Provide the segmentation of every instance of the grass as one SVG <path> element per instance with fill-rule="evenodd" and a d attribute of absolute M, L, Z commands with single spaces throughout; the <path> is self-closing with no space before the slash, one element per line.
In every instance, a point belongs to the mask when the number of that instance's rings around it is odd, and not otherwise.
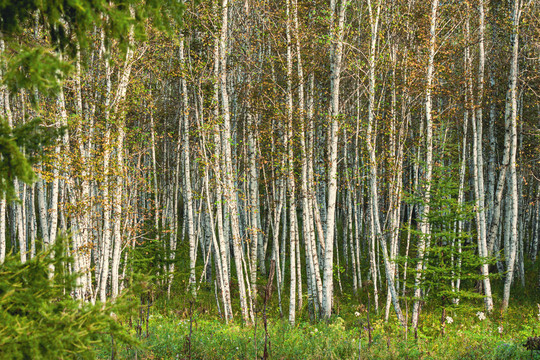
<path fill-rule="evenodd" d="M 509 308 L 505 313 L 500 312 L 500 300 L 497 295 L 503 291 L 494 285 L 495 312 L 481 315 L 483 304 L 481 298 L 462 299 L 459 306 L 446 306 L 443 323 L 441 301 L 433 297 L 423 309 L 416 338 L 413 330 L 401 328 L 393 315 L 388 322 L 384 322 L 384 301 L 380 301 L 380 312 L 375 314 L 373 301 L 368 305 L 367 288 L 356 297 L 350 288 L 335 296 L 334 303 L 335 313 L 329 321 L 314 321 L 310 318 L 305 299 L 303 308 L 298 309 L 296 326 L 289 325 L 286 316 L 282 318 L 279 313 L 276 293 L 272 296 L 268 308 L 269 359 L 441 359 L 485 359 L 489 360 L 516 359 L 540 359 L 540 351 L 531 353 L 523 346 L 528 337 L 540 335 L 539 288 L 532 286 L 523 288 L 515 286 Z M 192 299 L 185 290 L 187 286 L 183 283 L 175 288 L 170 300 L 163 293 L 153 292 L 151 307 L 145 305 L 144 309 L 150 311 L 147 335 L 144 312 L 119 315 L 119 319 L 125 324 L 132 324 L 132 333 L 139 338 L 141 345 L 137 350 L 124 346 L 116 346 L 113 359 L 262 359 L 265 340 L 262 313 L 257 313 L 257 326 L 243 324 L 237 302 L 232 303 L 236 321 L 227 323 L 218 317 L 215 302 L 215 295 L 211 287 L 201 289 L 196 300 Z M 411 300 L 402 298 L 402 309 L 407 315 L 410 323 Z M 111 348 L 104 348 L 100 350 L 100 359 L 111 359 Z M 142 331 L 136 331 L 136 318 L 143 318 Z M 368 340 L 368 328 L 371 328 L 371 345 Z M 535 283 L 536 278 L 530 278 L 526 283 Z M 283 309 L 288 309 L 288 303 L 285 299 Z M 367 307 L 371 309 L 368 324 Z"/>
<path fill-rule="evenodd" d="M 482 320 L 476 309 L 463 307 L 447 310 L 447 315 L 453 319 L 445 322 L 445 333 L 442 335 L 441 312 L 424 310 L 417 340 L 412 332 L 399 327 L 393 319 L 387 323 L 379 315 L 371 314 L 372 343 L 368 345 L 367 319 L 365 310 L 357 313 L 344 311 L 327 322 L 314 322 L 303 321 L 295 326 L 290 326 L 287 321 L 275 317 L 268 320 L 269 359 L 465 359 L 540 359 L 540 352 L 532 354 L 522 346 L 528 337 L 540 333 L 540 321 L 537 307 L 523 305 L 511 308 L 505 315 L 495 312 Z M 199 307 L 190 318 L 180 311 L 162 313 L 155 308 L 149 318 L 149 332 L 141 335 L 142 348 L 136 350 L 125 347 L 116 349 L 115 359 L 233 359 L 262 359 L 265 337 L 261 316 L 257 321 L 256 336 L 254 325 L 246 326 L 236 322 L 225 323 L 206 314 Z M 111 349 L 102 349 L 99 356 L 104 359 L 111 358 Z"/>

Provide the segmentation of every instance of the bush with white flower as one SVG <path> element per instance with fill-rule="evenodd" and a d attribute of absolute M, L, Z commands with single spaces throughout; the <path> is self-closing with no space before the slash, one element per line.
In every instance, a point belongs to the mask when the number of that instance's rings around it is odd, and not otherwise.
<path fill-rule="evenodd" d="M 486 319 L 486 317 L 484 313 L 485 312 L 478 311 L 476 314 L 476 315 L 480 321 L 482 321 Z"/>

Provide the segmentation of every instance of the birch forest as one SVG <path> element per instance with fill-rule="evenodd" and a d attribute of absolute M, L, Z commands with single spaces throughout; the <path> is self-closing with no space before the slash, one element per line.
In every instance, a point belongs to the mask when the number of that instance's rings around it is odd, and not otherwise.
<path fill-rule="evenodd" d="M 133 316 L 115 309 L 114 320 L 140 338 L 152 339 L 152 323 L 159 315 L 183 320 L 188 328 L 175 358 L 349 358 L 345 355 L 276 355 L 279 335 L 271 333 L 279 320 L 289 332 L 308 326 L 341 326 L 354 332 L 351 358 L 377 358 L 377 330 L 388 354 L 398 341 L 415 341 L 434 331 L 440 341 L 459 318 L 497 335 L 526 322 L 520 342 L 539 340 L 527 350 L 540 350 L 540 304 L 540 262 L 540 3 L 536 0 L 310 0 L 24 0 L 0 2 L 0 191 L 0 274 L 8 279 L 8 259 L 19 266 L 47 261 L 62 253 L 68 258 L 62 268 L 52 261 L 45 266 L 43 281 L 53 281 L 59 273 L 75 282 L 58 293 L 84 309 L 111 309 L 128 297 L 138 303 Z M 215 321 L 225 328 L 238 324 L 249 333 L 245 353 L 197 353 L 197 321 Z M 116 346 L 113 335 L 106 341 L 112 352 L 102 357 L 155 358 Z M 0 283 L 0 310 L 9 312 L 10 286 Z M 9 342 L 7 333 L 0 331 L 0 348 Z M 31 286 L 24 281 L 15 288 Z"/>

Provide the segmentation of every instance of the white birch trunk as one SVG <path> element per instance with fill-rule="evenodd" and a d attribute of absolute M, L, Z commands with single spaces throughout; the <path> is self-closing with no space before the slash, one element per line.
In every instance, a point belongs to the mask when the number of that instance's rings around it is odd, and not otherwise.
<path fill-rule="evenodd" d="M 296 248 L 298 237 L 297 231 L 295 178 L 294 173 L 293 134 L 293 105 L 292 82 L 292 68 L 293 64 L 292 51 L 292 38 L 290 1 L 287 1 L 287 7 L 286 11 L 287 21 L 286 26 L 287 48 L 287 93 L 286 97 L 287 105 L 287 127 L 284 138 L 284 143 L 287 147 L 287 182 L 289 193 L 289 220 L 290 260 L 290 277 L 289 318 L 289 323 L 294 326 L 296 318 L 297 268 L 297 264 Z"/>
<path fill-rule="evenodd" d="M 430 36 L 428 62 L 426 80 L 425 115 L 426 117 L 426 171 L 424 179 L 425 185 L 423 199 L 423 209 L 421 217 L 420 230 L 420 237 L 417 251 L 418 255 L 417 272 L 415 277 L 414 292 L 415 301 L 413 305 L 412 323 L 412 327 L 416 329 L 418 324 L 422 292 L 421 286 L 424 261 L 425 249 L 430 237 L 430 225 L 428 220 L 428 216 L 430 211 L 431 187 L 433 164 L 433 144 L 432 99 L 432 90 L 435 50 L 437 30 L 437 13 L 439 4 L 438 0 L 432 0 L 430 23 Z"/>
<path fill-rule="evenodd" d="M 6 222 L 7 224 L 6 214 L 7 202 L 4 194 L 0 194 L 0 264 L 3 264 L 5 260 L 6 250 L 7 245 L 6 240 Z M 0 106 L 0 115 L 4 118 L 6 111 L 5 106 L 6 102 L 6 98 L 8 97 L 6 85 L 0 85 L 0 99 L 2 106 Z M 3 55 L 5 50 L 5 44 L 0 33 L 0 55 L 4 56 Z M 4 70 L 2 63 L 2 68 L 0 68 L 0 75 L 3 75 Z"/>
<path fill-rule="evenodd" d="M 474 107 L 471 107 L 473 138 L 473 180 L 476 203 L 477 238 L 479 254 L 481 258 L 486 258 L 488 254 L 486 232 L 486 217 L 484 195 L 485 197 L 483 161 L 484 162 L 482 143 L 482 117 L 484 74 L 485 63 L 484 42 L 484 13 L 483 0 L 481 0 L 479 7 L 480 18 L 479 35 L 479 59 L 477 97 L 477 102 Z M 491 285 L 489 277 L 489 269 L 488 265 L 485 261 L 481 266 L 481 271 L 483 279 L 485 309 L 489 312 L 493 310 L 493 302 L 491 292 Z M 472 74 L 471 73 L 469 87 L 469 93 L 471 104 L 475 103 L 474 102 Z M 469 56 L 469 69 L 472 73 L 472 60 Z M 469 17 L 467 20 L 467 29 L 469 24 Z M 469 14 L 473 10 L 470 9 Z"/>
<path fill-rule="evenodd" d="M 190 109 L 187 88 L 187 81 L 183 75 L 181 82 L 182 101 L 183 137 L 184 171 L 184 181 L 185 201 L 187 214 L 186 215 L 189 244 L 190 271 L 189 282 L 190 290 L 193 297 L 196 297 L 196 276 L 195 272 L 196 258 L 196 238 L 194 226 L 193 197 L 191 182 L 190 146 L 189 142 L 190 120 Z M 180 50 L 179 54 L 181 63 L 183 67 L 183 72 L 187 71 L 184 50 L 184 39 L 182 35 L 180 42 Z"/>
<path fill-rule="evenodd" d="M 113 228 L 114 242 L 114 246 L 112 250 L 111 289 L 111 295 L 114 300 L 119 295 L 119 273 L 121 253 L 123 247 L 122 224 L 122 200 L 124 180 L 124 162 L 125 114 L 123 106 L 131 73 L 133 53 L 133 26 L 130 26 L 128 36 L 128 47 L 126 51 L 123 69 L 117 89 L 114 107 L 114 112 L 118 119 L 118 136 L 116 153 L 117 157 L 117 167 L 116 182 L 113 195 L 113 211 L 114 223 Z M 134 16 L 134 9 L 130 8 L 131 15 Z"/>
<path fill-rule="evenodd" d="M 242 265 L 244 256 L 242 248 L 242 240 L 240 232 L 238 201 L 235 190 L 233 163 L 231 144 L 232 140 L 231 135 L 230 107 L 229 102 L 227 78 L 228 34 L 228 0 L 222 0 L 222 25 L 220 37 L 220 56 L 221 74 L 220 78 L 221 86 L 221 96 L 223 113 L 222 136 L 223 159 L 225 167 L 222 170 L 224 174 L 225 192 L 225 198 L 229 209 L 231 224 L 233 248 L 239 288 L 240 305 L 244 321 L 249 323 L 253 319 L 253 315 L 251 301 L 251 294 L 246 294 L 246 283 L 250 281 L 246 277 Z"/>
<path fill-rule="evenodd" d="M 111 126 L 107 123 L 103 145 L 103 172 L 104 180 L 102 184 L 103 222 L 103 228 L 102 233 L 99 263 L 100 263 L 98 284 L 99 294 L 101 302 L 106 302 L 106 294 L 109 271 L 110 254 L 111 240 L 111 226 L 110 222 L 111 214 L 111 200 L 109 194 L 109 190 L 111 151 Z M 105 46 L 104 31 L 102 31 L 102 51 L 104 55 L 105 86 L 104 113 L 105 122 L 110 119 L 111 109 L 111 95 L 112 91 L 111 74 L 108 51 Z"/>
<path fill-rule="evenodd" d="M 330 63 L 331 69 L 330 86 L 331 90 L 330 113 L 330 117 L 329 160 L 330 164 L 329 173 L 327 215 L 325 241 L 324 273 L 322 313 L 324 318 L 329 318 L 331 315 L 333 299 L 333 268 L 335 225 L 335 220 L 337 193 L 337 177 L 339 113 L 339 95 L 342 60 L 345 14 L 348 3 L 343 0 L 340 5 L 337 23 L 334 25 L 335 1 L 331 0 L 331 15 L 332 21 L 330 22 L 331 56 Z"/>
<path fill-rule="evenodd" d="M 519 27 L 521 12 L 521 0 L 514 0 L 512 14 L 513 19 L 511 40 L 512 48 L 512 57 L 509 78 L 509 87 L 507 93 L 506 115 L 511 129 L 510 136 L 510 159 L 508 199 L 511 203 L 511 207 L 512 211 L 508 255 L 506 259 L 506 269 L 507 271 L 504 284 L 503 295 L 502 310 L 506 311 L 509 304 L 511 284 L 513 280 L 517 248 L 518 236 L 518 200 L 518 196 L 517 173 L 516 169 L 517 147 L 517 88 L 518 66 L 519 44 Z"/>

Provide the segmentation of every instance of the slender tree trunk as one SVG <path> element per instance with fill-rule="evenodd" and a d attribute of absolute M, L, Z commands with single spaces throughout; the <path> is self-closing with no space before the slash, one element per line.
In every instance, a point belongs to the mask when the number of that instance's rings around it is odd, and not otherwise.
<path fill-rule="evenodd" d="M 374 131 L 376 127 L 375 110 L 375 80 L 376 66 L 375 61 L 378 31 L 380 17 L 381 1 L 374 5 L 369 0 L 368 9 L 370 14 L 371 34 L 369 61 L 369 85 L 368 120 L 366 140 L 369 157 L 369 166 L 370 174 L 369 178 L 370 196 L 370 203 L 372 247 L 371 262 L 373 266 L 376 262 L 374 258 L 377 239 L 378 239 L 381 247 L 389 293 L 399 322 L 403 324 L 404 321 L 400 307 L 397 293 L 395 289 L 393 267 L 390 261 L 386 241 L 382 234 L 382 231 L 379 219 L 379 207 L 376 150 L 376 141 Z M 374 286 L 376 290 L 376 270 L 372 267 L 372 274 L 374 277 Z M 379 302 L 375 300 L 376 310 Z"/>
<path fill-rule="evenodd" d="M 483 161 L 484 162 L 482 143 L 483 94 L 484 78 L 485 59 L 484 46 L 484 11 L 483 0 L 480 0 L 479 11 L 480 18 L 479 35 L 479 62 L 477 92 L 477 101 L 474 107 L 471 107 L 473 138 L 473 180 L 476 203 L 477 240 L 480 257 L 485 259 L 487 256 L 486 223 L 484 179 Z M 491 292 L 491 285 L 489 277 L 489 268 L 487 263 L 484 259 L 481 268 L 483 279 L 485 309 L 489 312 L 493 310 L 493 302 Z M 473 84 L 472 75 L 471 73 L 469 87 L 469 93 L 471 104 L 474 104 Z M 472 60 L 469 56 L 469 71 L 472 71 Z M 467 31 L 469 26 L 469 17 L 467 20 Z M 469 8 L 469 14 L 473 11 Z"/>
<path fill-rule="evenodd" d="M 118 119 L 118 132 L 116 153 L 117 171 L 115 178 L 116 182 L 113 194 L 113 212 L 114 222 L 113 226 L 114 244 L 112 251 L 111 288 L 111 295 L 113 299 L 117 297 L 119 293 L 119 271 L 122 247 L 123 247 L 122 224 L 122 200 L 124 180 L 124 159 L 125 119 L 125 113 L 123 109 L 123 103 L 125 99 L 132 67 L 133 49 L 133 26 L 130 26 L 128 37 L 129 41 L 125 57 L 123 69 L 117 89 L 114 108 L 115 115 Z M 131 15 L 134 16 L 134 9 L 130 8 Z"/>
<path fill-rule="evenodd" d="M 290 233 L 289 237 L 290 243 L 290 287 L 289 310 L 289 324 L 295 325 L 296 307 L 296 285 L 297 281 L 296 264 L 296 247 L 298 235 L 296 231 L 296 199 L 295 188 L 294 165 L 293 142 L 293 106 L 292 83 L 292 68 L 293 64 L 292 51 L 291 27 L 290 0 L 288 0 L 286 12 L 287 20 L 286 26 L 287 46 L 287 94 L 286 98 L 287 104 L 287 128 L 284 141 L 288 149 L 287 158 L 287 176 L 289 195 L 289 227 Z"/>
<path fill-rule="evenodd" d="M 509 85 L 507 93 L 506 116 L 508 118 L 507 122 L 510 126 L 510 159 L 508 199 L 511 203 L 511 222 L 508 255 L 506 259 L 506 269 L 507 271 L 504 284 L 502 308 L 504 312 L 509 306 L 510 290 L 514 274 L 515 262 L 518 243 L 518 204 L 519 206 L 516 164 L 517 152 L 517 88 L 518 66 L 519 44 L 519 27 L 521 12 L 521 0 L 514 0 L 512 14 L 513 22 L 511 39 L 512 49 L 512 54 L 509 78 Z"/>
<path fill-rule="evenodd" d="M 191 174 L 189 133 L 190 131 L 190 109 L 188 96 L 187 81 L 184 75 L 181 80 L 182 105 L 183 135 L 184 172 L 183 174 L 185 197 L 186 215 L 189 244 L 190 271 L 189 282 L 190 290 L 193 297 L 196 297 L 196 276 L 195 272 L 196 258 L 196 243 L 197 241 L 195 233 L 194 225 L 193 199 Z M 184 50 L 184 37 L 182 36 L 180 40 L 180 61 L 184 69 L 183 73 L 187 71 Z"/>
<path fill-rule="evenodd" d="M 346 8 L 348 3 L 343 0 L 341 1 L 337 18 L 337 23 L 334 25 L 334 18 L 336 10 L 335 0 L 331 0 L 331 7 L 330 37 L 331 41 L 331 69 L 330 86 L 331 90 L 330 113 L 330 138 L 328 139 L 330 146 L 329 161 L 330 161 L 328 193 L 328 200 L 325 242 L 324 276 L 323 289 L 323 299 L 322 310 L 324 318 L 329 318 L 331 314 L 333 299 L 333 261 L 334 253 L 333 249 L 334 245 L 337 192 L 338 140 L 339 134 L 338 130 L 339 126 L 339 97 L 341 72 L 343 51 L 343 40 Z"/>
<path fill-rule="evenodd" d="M 455 252 L 452 253 L 451 258 L 453 277 L 451 284 L 453 291 L 459 294 L 461 282 L 461 266 L 462 260 L 461 256 L 462 250 L 462 240 L 461 236 L 463 231 L 464 220 L 460 219 L 456 221 L 455 228 L 456 238 L 452 240 L 452 249 L 457 245 L 457 255 L 454 255 Z M 465 177 L 467 161 L 467 137 L 468 129 L 469 109 L 465 105 L 463 124 L 463 134 L 460 169 L 459 176 L 458 199 L 457 200 L 459 209 L 462 209 L 464 205 L 465 187 Z M 465 66 L 468 66 L 469 52 L 469 46 L 465 50 Z M 465 89 L 465 104 L 468 100 L 467 89 Z M 459 298 L 454 298 L 453 301 L 455 304 L 459 304 Z"/>
<path fill-rule="evenodd" d="M 224 226 L 225 226 L 222 201 L 223 197 L 223 190 L 221 173 L 224 169 L 222 153 L 222 148 L 219 124 L 217 123 L 219 116 L 219 101 L 220 83 L 221 79 L 220 74 L 220 63 L 221 59 L 220 50 L 221 39 L 216 37 L 214 48 L 214 73 L 216 80 L 214 83 L 214 120 L 216 123 L 213 133 L 214 137 L 214 149 L 215 155 L 214 166 L 215 170 L 214 172 L 216 187 L 215 191 L 216 201 L 217 235 L 219 241 L 219 245 L 222 268 L 221 276 L 223 283 L 222 291 L 224 300 L 224 311 L 229 319 L 233 319 L 230 290 L 230 265 L 228 253 L 229 245 L 228 239 L 225 236 Z M 216 1 L 214 7 L 216 14 L 218 10 Z"/>
<path fill-rule="evenodd" d="M 106 302 L 106 293 L 109 270 L 109 263 L 111 240 L 110 218 L 111 216 L 111 200 L 109 194 L 110 163 L 111 157 L 111 125 L 107 124 L 103 144 L 103 170 L 104 180 L 102 184 L 103 221 L 102 240 L 102 244 L 100 254 L 99 281 L 99 293 L 101 302 Z M 104 104 L 104 119 L 109 122 L 111 110 L 111 95 L 112 91 L 111 74 L 108 52 L 105 46 L 104 31 L 102 31 L 102 44 L 104 56 L 105 70 L 105 82 L 106 84 Z"/>
<path fill-rule="evenodd" d="M 228 0 L 222 0 L 222 25 L 220 37 L 221 91 L 221 97 L 223 112 L 222 134 L 223 138 L 222 142 L 224 162 L 225 168 L 223 168 L 225 188 L 225 198 L 229 208 L 232 234 L 232 241 L 239 288 L 240 304 L 243 318 L 245 322 L 249 322 L 253 317 L 251 301 L 251 294 L 246 293 L 247 282 L 250 282 L 245 276 L 244 270 L 242 264 L 244 256 L 242 248 L 242 239 L 240 233 L 238 202 L 235 190 L 235 186 L 233 176 L 235 172 L 233 169 L 231 144 L 232 140 L 231 135 L 231 127 L 229 101 L 227 81 L 228 28 Z"/>
<path fill-rule="evenodd" d="M 6 238 L 6 225 L 7 221 L 6 214 L 7 202 L 4 194 L 0 194 L 0 264 L 4 264 L 5 258 L 7 245 Z M 9 101 L 9 96 L 6 85 L 2 84 L 0 87 L 0 99 L 1 103 L 0 110 L 0 116 L 6 116 L 6 101 Z M 5 51 L 5 43 L 0 32 L 0 55 L 3 56 Z M 0 74 L 3 78 L 4 72 L 4 64 L 1 64 Z"/>
<path fill-rule="evenodd" d="M 432 109 L 432 88 L 434 68 L 434 63 L 437 28 L 437 13 L 439 4 L 438 0 L 432 0 L 430 23 L 430 34 L 428 62 L 426 80 L 425 114 L 426 116 L 426 171 L 424 179 L 425 185 L 423 199 L 423 209 L 421 217 L 420 230 L 420 237 L 417 250 L 418 262 L 416 268 L 417 273 L 415 277 L 414 294 L 415 300 L 413 305 L 412 326 L 415 330 L 418 325 L 422 292 L 421 284 L 422 280 L 424 262 L 424 258 L 426 251 L 426 245 L 429 241 L 430 235 L 430 224 L 428 218 L 430 212 L 431 186 L 433 166 L 433 132 Z"/>

